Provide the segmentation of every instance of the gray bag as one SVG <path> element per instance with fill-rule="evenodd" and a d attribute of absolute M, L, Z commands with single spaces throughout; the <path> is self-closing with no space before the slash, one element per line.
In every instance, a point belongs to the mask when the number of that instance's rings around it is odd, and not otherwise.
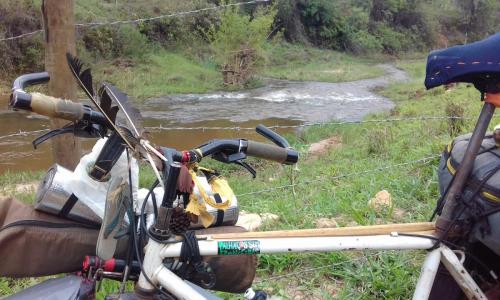
<path fill-rule="evenodd" d="M 497 145 L 491 133 L 487 133 L 483 141 L 474 164 L 473 169 L 464 189 L 462 200 L 467 206 L 460 219 L 464 220 L 467 219 L 473 222 L 470 235 L 471 241 L 479 240 L 498 255 L 500 255 L 500 145 Z M 471 134 L 466 134 L 458 137 L 448 145 L 442 155 L 438 171 L 439 185 L 441 194 L 444 195 L 452 180 L 463 158 L 471 136 Z"/>

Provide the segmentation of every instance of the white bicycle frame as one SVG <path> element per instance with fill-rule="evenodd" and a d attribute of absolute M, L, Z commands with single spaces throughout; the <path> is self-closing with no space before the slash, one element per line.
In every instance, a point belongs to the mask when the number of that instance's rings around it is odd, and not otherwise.
<path fill-rule="evenodd" d="M 240 254 L 270 254 L 300 252 L 320 252 L 366 250 L 427 250 L 432 249 L 426 256 L 414 294 L 413 299 L 428 299 L 440 262 L 445 266 L 469 299 L 486 299 L 485 295 L 462 265 L 465 258 L 464 252 L 454 251 L 443 245 L 433 249 L 435 241 L 429 238 L 403 235 L 411 232 L 411 225 L 432 226 L 432 223 L 417 223 L 415 224 L 401 224 L 327 229 L 287 231 L 280 231 L 280 235 L 291 235 L 295 237 L 274 237 L 276 232 L 266 232 L 231 234 L 222 234 L 204 237 L 204 240 L 199 240 L 199 247 L 201 256 L 210 256 Z M 147 245 L 143 264 L 145 272 L 153 284 L 161 286 L 170 293 L 180 299 L 199 300 L 207 298 L 163 265 L 163 259 L 168 258 L 179 258 L 181 250 L 181 243 L 163 244 L 150 240 Z M 142 272 L 138 282 L 138 287 L 144 290 L 153 290 L 154 288 L 146 279 Z M 412 232 L 422 235 L 431 235 L 432 231 L 426 231 Z M 380 233 L 371 235 L 365 232 L 378 232 Z"/>

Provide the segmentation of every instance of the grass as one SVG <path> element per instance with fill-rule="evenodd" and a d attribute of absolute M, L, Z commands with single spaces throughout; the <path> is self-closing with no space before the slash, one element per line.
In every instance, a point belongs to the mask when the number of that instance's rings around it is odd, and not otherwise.
<path fill-rule="evenodd" d="M 208 55 L 204 58 L 184 53 L 180 50 L 169 50 L 156 46 L 145 45 L 146 54 L 142 54 L 141 58 L 106 60 L 95 60 L 84 53 L 83 58 L 92 68 L 94 77 L 97 82 L 106 81 L 114 84 L 140 102 L 150 98 L 164 96 L 170 94 L 195 93 L 204 93 L 222 90 L 235 90 L 222 84 L 222 76 L 216 64 Z M 349 81 L 377 77 L 383 75 L 383 70 L 379 68 L 369 59 L 358 58 L 334 51 L 281 43 L 268 43 L 264 54 L 266 58 L 257 72 L 256 77 L 247 84 L 245 88 L 253 88 L 263 85 L 258 77 L 270 77 L 291 80 L 309 80 L 331 82 Z M 0 94 L 10 94 L 10 83 L 6 81 L 0 81 Z"/>
<path fill-rule="evenodd" d="M 140 100 L 153 97 L 162 96 L 169 94 L 188 93 L 203 93 L 221 88 L 222 86 L 222 78 L 213 63 L 191 60 L 181 54 L 167 51 L 162 49 L 159 49 L 150 53 L 143 61 L 117 61 L 113 64 L 99 64 L 95 66 L 94 73 L 98 74 L 98 79 L 105 80 L 113 83 L 135 98 Z"/>
<path fill-rule="evenodd" d="M 295 177 L 295 193 L 290 189 L 279 189 L 263 193 L 238 197 L 241 209 L 252 212 L 271 212 L 280 216 L 280 222 L 265 225 L 265 230 L 315 227 L 313 221 L 321 217 L 334 218 L 341 226 L 404 222 L 427 221 L 434 207 L 438 194 L 436 170 L 438 159 L 433 159 L 427 164 L 418 164 L 392 168 L 386 171 L 367 173 L 341 178 L 331 179 L 336 175 L 356 173 L 414 160 L 440 153 L 445 145 L 451 140 L 449 122 L 441 120 L 385 123 L 373 123 L 357 125 L 331 125 L 312 127 L 289 138 L 294 147 L 301 150 L 302 156 L 297 170 L 255 160 L 248 160 L 258 171 L 258 177 L 254 180 L 238 169 L 207 161 L 208 165 L 219 168 L 227 177 L 237 195 L 289 184 Z M 288 299 L 314 297 L 324 299 L 406 299 L 411 296 L 418 276 L 424 252 L 367 251 L 363 252 L 339 252 L 316 254 L 261 255 L 254 287 Z M 400 118 L 420 116 L 443 116 L 450 105 L 463 106 L 465 117 L 476 118 L 480 108 L 479 93 L 472 87 L 463 84 L 449 91 L 439 88 L 426 91 L 422 84 L 424 61 L 398 62 L 398 66 L 404 69 L 414 78 L 408 83 L 392 85 L 379 92 L 394 100 L 397 106 L 390 112 L 373 115 L 367 119 L 386 118 Z M 342 138 L 342 146 L 329 149 L 328 153 L 318 158 L 312 158 L 307 155 L 308 144 L 336 135 Z M 383 188 L 390 192 L 393 202 L 393 210 L 375 211 L 367 205 L 368 200 Z M 0 294 L 7 294 L 22 287 L 25 282 L 0 279 Z M 1 185 L 14 184 L 28 180 L 22 176 L 3 176 L 0 180 Z M 475 120 L 468 120 L 457 130 L 461 133 L 470 132 Z M 152 176 L 146 172 L 140 184 L 147 185 L 152 181 Z M 241 296 L 220 293 L 226 299 L 241 299 Z M 104 283 L 105 290 L 112 290 L 110 283 Z M 97 297 L 102 300 L 103 292 Z"/>
<path fill-rule="evenodd" d="M 217 66 L 210 57 L 202 59 L 173 50 L 168 50 L 158 47 L 154 47 L 143 59 L 119 60 L 95 63 L 93 68 L 98 80 L 105 80 L 113 83 L 140 101 L 148 98 L 181 93 L 203 93 L 221 90 L 234 90 L 230 87 L 224 86 L 222 82 L 222 76 Z M 350 81 L 381 76 L 384 72 L 368 59 L 356 58 L 339 52 L 283 43 L 274 44 L 268 43 L 264 55 L 266 59 L 264 65 L 258 68 L 257 77 L 270 77 L 291 80 L 309 80 L 331 82 Z M 253 79 L 246 87 L 252 88 L 263 84 L 258 80 Z"/>
<path fill-rule="evenodd" d="M 307 81 L 342 82 L 377 77 L 383 75 L 383 70 L 375 66 L 374 61 L 352 56 L 335 51 L 282 43 L 268 44 L 265 51 L 268 58 L 264 67 L 261 73 L 264 76 L 282 79 Z"/>
<path fill-rule="evenodd" d="M 304 149 L 308 144 L 333 135 L 342 136 L 342 147 L 331 149 L 329 154 L 317 160 L 303 159 L 297 177 L 298 182 L 319 178 L 325 179 L 314 184 L 309 183 L 297 187 L 295 196 L 287 189 L 239 200 L 243 208 L 253 211 L 270 211 L 281 216 L 282 222 L 269 229 L 310 228 L 314 220 L 320 217 L 333 217 L 343 226 L 354 224 L 368 225 L 381 223 L 427 221 L 433 209 L 438 195 L 436 172 L 437 158 L 427 165 L 413 165 L 365 175 L 353 176 L 343 179 L 327 180 L 333 176 L 367 170 L 412 160 L 440 153 L 446 143 L 450 142 L 449 125 L 447 121 L 428 121 L 367 125 L 327 126 L 309 129 L 294 141 L 295 146 Z M 288 298 L 300 297 L 300 291 L 328 299 L 332 297 L 320 295 L 325 289 L 325 282 L 331 282 L 337 299 L 408 299 L 411 295 L 419 272 L 422 253 L 398 253 L 389 251 L 377 253 L 371 257 L 355 263 L 348 262 L 361 254 L 287 255 L 283 258 L 264 256 L 259 266 L 259 277 L 263 281 L 257 286 Z M 443 116 L 450 103 L 463 107 L 467 117 L 476 117 L 480 108 L 479 93 L 473 88 L 462 85 L 448 92 L 441 87 L 427 92 L 422 85 L 424 65 L 423 60 L 409 63 L 398 63 L 415 79 L 409 83 L 393 85 L 380 92 L 396 101 L 397 107 L 390 112 L 372 116 L 368 118 L 409 117 L 426 115 Z M 261 171 L 260 180 L 252 182 L 243 182 L 238 178 L 233 179 L 232 186 L 240 193 L 268 188 L 272 185 L 265 180 L 273 176 L 272 186 L 290 183 L 285 170 L 277 171 L 271 168 Z M 367 206 L 367 201 L 382 189 L 388 190 L 392 196 L 395 213 L 374 211 Z M 265 279 L 297 271 L 301 275 L 282 278 L 277 281 Z M 305 277 L 300 270 L 329 265 L 333 267 L 308 272 Z M 474 121 L 470 120 L 461 128 L 462 132 L 468 132 L 472 129 Z"/>

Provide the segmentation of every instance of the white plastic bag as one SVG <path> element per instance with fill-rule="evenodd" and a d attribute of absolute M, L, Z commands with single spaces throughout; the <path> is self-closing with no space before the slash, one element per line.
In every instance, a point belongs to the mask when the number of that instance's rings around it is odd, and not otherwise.
<path fill-rule="evenodd" d="M 107 139 L 106 137 L 97 141 L 89 154 L 85 155 L 81 158 L 79 163 L 74 171 L 70 180 L 70 188 L 77 198 L 90 208 L 102 219 L 104 215 L 105 204 L 107 191 L 111 180 L 104 182 L 100 182 L 93 179 L 88 175 L 88 171 L 92 167 L 101 151 Z M 110 173 L 111 178 L 118 176 L 128 179 L 128 165 L 126 152 L 124 151 L 111 170 Z M 136 159 L 131 158 L 132 186 L 133 196 L 134 200 L 137 199 L 138 193 L 138 186 L 139 168 Z"/>

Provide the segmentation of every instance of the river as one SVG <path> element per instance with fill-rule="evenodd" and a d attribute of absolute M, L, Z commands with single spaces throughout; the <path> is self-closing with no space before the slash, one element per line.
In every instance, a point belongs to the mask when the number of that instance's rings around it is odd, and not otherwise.
<path fill-rule="evenodd" d="M 307 82 L 265 79 L 265 87 L 235 92 L 217 92 L 205 94 L 192 94 L 172 95 L 150 99 L 140 106 L 145 126 L 164 128 L 152 130 L 152 141 L 157 144 L 180 149 L 188 149 L 214 138 L 238 138 L 259 139 L 258 135 L 250 130 L 239 130 L 235 128 L 250 128 L 260 124 L 271 126 L 279 125 L 284 126 L 315 122 L 326 122 L 331 120 L 348 121 L 356 121 L 371 113 L 389 110 L 395 106 L 391 101 L 373 92 L 376 87 L 383 87 L 392 82 L 407 80 L 407 74 L 391 65 L 385 64 L 378 66 L 384 69 L 385 75 L 377 78 L 341 83 Z M 10 171 L 43 170 L 52 164 L 50 143 L 44 144 L 34 151 L 31 142 L 36 135 L 32 134 L 5 138 L 3 136 L 22 131 L 26 132 L 48 128 L 48 119 L 24 112 L 16 112 L 0 109 L 0 174 Z M 88 140 L 84 142 L 84 149 L 89 149 L 94 141 Z M 276 131 L 283 133 L 293 131 L 293 128 L 283 128 Z M 231 127 L 231 129 L 209 129 L 214 127 Z M 206 129 L 188 129 L 194 127 L 206 127 Z"/>

